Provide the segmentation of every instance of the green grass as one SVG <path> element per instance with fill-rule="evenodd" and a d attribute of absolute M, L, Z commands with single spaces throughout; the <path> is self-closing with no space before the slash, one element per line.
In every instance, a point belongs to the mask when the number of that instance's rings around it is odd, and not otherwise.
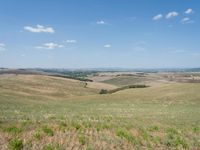
<path fill-rule="evenodd" d="M 12 127 L 8 127 L 3 130 L 6 132 L 16 134 L 20 133 L 22 130 L 14 126 L 10 126 Z"/>
<path fill-rule="evenodd" d="M 54 134 L 53 130 L 46 126 L 45 125 L 42 129 L 43 132 L 49 136 L 53 136 Z"/>
<path fill-rule="evenodd" d="M 80 141 L 81 145 L 85 145 L 87 141 L 85 137 L 86 136 L 80 135 L 79 138 L 79 143 Z"/>
<path fill-rule="evenodd" d="M 71 95 L 59 95 L 57 100 L 55 92 L 50 90 L 51 94 L 44 92 L 40 93 L 35 89 L 40 89 L 47 84 L 46 88 L 53 86 L 54 88 L 59 87 L 61 82 L 62 86 L 67 86 L 68 82 L 51 79 L 41 78 L 41 84 L 39 78 L 34 76 L 28 87 L 29 81 L 21 79 L 21 76 L 14 79 L 0 79 L 0 95 L 0 139 L 2 139 L 0 149 L 4 149 L 10 144 L 9 139 L 13 138 L 17 135 L 21 139 L 25 139 L 23 146 L 27 149 L 41 149 L 47 145 L 52 144 L 52 141 L 63 147 L 82 149 L 86 149 L 91 146 L 95 149 L 110 149 L 118 147 L 120 149 L 140 149 L 145 148 L 154 149 L 158 148 L 165 149 L 197 149 L 200 145 L 199 141 L 200 137 L 200 84 L 170 84 L 138 89 L 128 89 L 111 94 L 101 95 L 90 89 L 85 90 L 84 86 L 80 89 L 76 87 L 73 89 L 79 89 L 76 93 L 84 93 Z M 31 141 L 33 147 L 28 147 L 28 141 Z M 23 89 L 32 91 L 23 93 Z M 76 85 L 70 82 L 74 86 L 79 86 L 80 82 Z M 63 89 L 70 89 L 68 87 Z M 19 89 L 14 87 L 20 87 Z M 5 137 L 9 137 L 7 140 Z"/>
<path fill-rule="evenodd" d="M 105 83 L 111 84 L 121 87 L 130 85 L 141 84 L 145 81 L 147 81 L 151 80 L 144 77 L 130 76 L 118 76 L 120 77 L 116 77 L 108 80 L 102 81 Z"/>
<path fill-rule="evenodd" d="M 122 129 L 117 129 L 116 134 L 118 136 L 121 138 L 123 138 L 134 144 L 136 141 L 134 137 L 132 135 L 126 131 Z"/>
<path fill-rule="evenodd" d="M 35 139 L 40 140 L 42 138 L 42 134 L 38 131 L 36 131 L 33 136 Z"/>
<path fill-rule="evenodd" d="M 9 147 L 8 145 L 9 149 L 14 150 L 22 150 L 23 146 L 22 140 L 18 139 L 19 138 L 15 138 L 9 141 Z"/>

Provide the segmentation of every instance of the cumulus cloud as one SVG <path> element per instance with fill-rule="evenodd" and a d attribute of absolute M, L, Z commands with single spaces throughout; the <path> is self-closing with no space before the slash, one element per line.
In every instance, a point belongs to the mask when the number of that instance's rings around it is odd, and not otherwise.
<path fill-rule="evenodd" d="M 66 40 L 66 43 L 69 43 L 74 44 L 78 42 L 75 40 Z"/>
<path fill-rule="evenodd" d="M 178 16 L 178 13 L 175 11 L 171 11 L 173 12 L 169 12 L 166 16 L 166 19 L 168 19 Z"/>
<path fill-rule="evenodd" d="M 43 33 L 41 32 L 46 33 L 54 33 L 55 32 L 53 28 L 51 27 L 46 27 L 42 25 L 36 25 L 36 27 L 26 26 L 25 25 L 24 30 L 35 33 Z"/>
<path fill-rule="evenodd" d="M 106 44 L 105 46 L 104 44 L 104 48 L 110 48 L 112 46 L 110 44 Z"/>
<path fill-rule="evenodd" d="M 37 46 L 36 49 L 45 49 L 50 50 L 58 48 L 61 48 L 65 46 L 55 43 L 51 42 L 52 43 L 45 43 L 41 46 Z"/>
<path fill-rule="evenodd" d="M 5 51 L 7 49 L 5 47 L 7 46 L 3 43 L 0 43 L 0 51 Z"/>
<path fill-rule="evenodd" d="M 156 20 L 154 21 L 159 20 L 164 16 L 161 14 L 159 14 L 155 16 L 154 15 L 153 20 Z"/>
<path fill-rule="evenodd" d="M 189 14 L 193 13 L 193 10 L 190 8 L 186 10 L 185 13 L 185 14 Z"/>

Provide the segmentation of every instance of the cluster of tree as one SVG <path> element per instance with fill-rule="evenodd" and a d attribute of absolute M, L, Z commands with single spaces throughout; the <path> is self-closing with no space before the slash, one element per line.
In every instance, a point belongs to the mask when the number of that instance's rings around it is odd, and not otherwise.
<path fill-rule="evenodd" d="M 48 75 L 51 76 L 60 77 L 65 78 L 77 80 L 82 81 L 89 82 L 93 82 L 93 80 L 85 78 L 77 77 L 65 75 L 55 74 L 53 75 Z"/>
<path fill-rule="evenodd" d="M 145 88 L 149 86 L 146 85 L 130 85 L 126 86 L 118 88 L 112 90 L 108 90 L 102 89 L 100 90 L 99 94 L 111 94 L 122 90 L 134 88 Z"/>

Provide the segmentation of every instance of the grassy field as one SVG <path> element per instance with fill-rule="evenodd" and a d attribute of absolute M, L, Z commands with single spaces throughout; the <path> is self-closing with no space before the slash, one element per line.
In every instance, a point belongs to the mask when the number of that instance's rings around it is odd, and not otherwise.
<path fill-rule="evenodd" d="M 85 149 L 89 150 L 94 149 L 190 149 L 198 150 L 200 146 L 200 84 L 189 83 L 167 84 L 141 89 L 131 89 L 120 91 L 116 93 L 102 95 L 98 94 L 98 90 L 85 87 L 85 83 L 66 79 L 42 76 L 31 76 L 20 75 L 16 76 L 10 76 L 0 77 L 0 149 L 33 149 L 50 150 L 55 149 L 59 150 L 66 149 Z"/>
<path fill-rule="evenodd" d="M 136 84 L 144 84 L 151 81 L 154 81 L 155 79 L 151 77 L 147 77 L 133 76 L 117 76 L 119 77 L 114 77 L 114 78 L 103 81 L 102 81 L 103 83 L 112 84 L 118 86 L 124 86 Z"/>

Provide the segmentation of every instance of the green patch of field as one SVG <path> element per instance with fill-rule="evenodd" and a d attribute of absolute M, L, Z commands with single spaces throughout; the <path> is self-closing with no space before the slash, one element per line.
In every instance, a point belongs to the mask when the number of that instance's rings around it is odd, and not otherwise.
<path fill-rule="evenodd" d="M 111 79 L 110 79 L 102 81 L 102 82 L 118 86 L 122 87 L 123 86 L 138 84 L 144 84 L 146 80 L 147 81 L 150 80 L 145 77 L 129 76 L 119 76 Z"/>
<path fill-rule="evenodd" d="M 167 84 L 153 87 L 143 88 L 138 88 L 123 90 L 116 93 L 103 95 L 97 94 L 91 89 L 84 88 L 80 82 L 70 83 L 75 90 L 73 95 L 69 96 L 64 95 L 56 96 L 43 92 L 40 94 L 34 91 L 30 92 L 26 91 L 29 95 L 21 94 L 22 89 L 33 88 L 37 82 L 37 88 L 49 87 L 54 86 L 60 88 L 60 83 L 65 90 L 71 89 L 57 78 L 46 81 L 42 79 L 41 81 L 30 81 L 30 86 L 28 86 L 29 81 L 16 77 L 16 79 L 0 79 L 0 149 L 7 149 L 13 147 L 17 147 L 25 149 L 63 149 L 67 148 L 84 149 L 198 149 L 200 146 L 200 84 L 185 83 L 177 84 Z M 76 94 L 76 90 L 81 93 L 83 94 Z"/>

